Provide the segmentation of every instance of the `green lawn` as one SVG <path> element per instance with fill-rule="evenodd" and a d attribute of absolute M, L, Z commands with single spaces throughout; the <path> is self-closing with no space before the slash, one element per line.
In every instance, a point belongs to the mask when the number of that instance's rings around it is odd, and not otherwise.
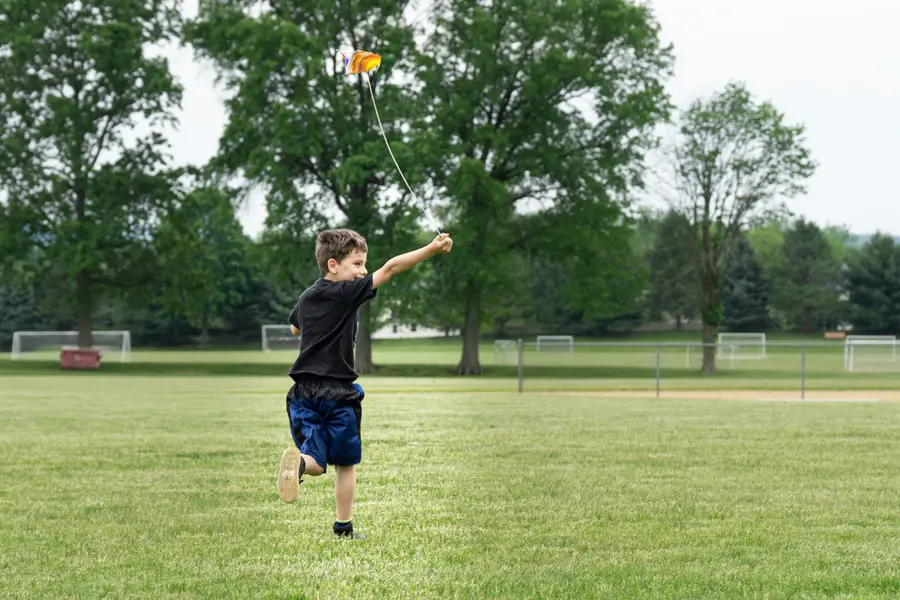
<path fill-rule="evenodd" d="M 363 423 L 364 448 L 355 521 L 367 541 L 336 541 L 329 532 L 333 515 L 332 474 L 305 484 L 298 504 L 282 505 L 273 487 L 277 460 L 289 440 L 284 409 L 285 377 L 115 376 L 93 374 L 0 377 L 0 598 L 64 598 L 718 598 L 897 598 L 900 594 L 900 476 L 900 403 L 787 403 L 458 392 L 402 393 L 404 378 L 368 378 Z"/>

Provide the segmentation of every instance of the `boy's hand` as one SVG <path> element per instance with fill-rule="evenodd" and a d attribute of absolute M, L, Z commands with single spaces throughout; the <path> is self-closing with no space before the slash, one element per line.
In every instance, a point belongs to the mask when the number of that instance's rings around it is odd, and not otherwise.
<path fill-rule="evenodd" d="M 418 249 L 392 258 L 373 274 L 372 283 L 373 289 L 376 289 L 391 279 L 397 274 L 403 272 L 439 253 L 449 253 L 453 243 L 448 233 L 441 233 L 431 243 Z"/>
<path fill-rule="evenodd" d="M 448 233 L 442 233 L 435 238 L 430 244 L 430 248 L 435 254 L 440 253 L 450 253 L 453 243 L 453 242 Z"/>

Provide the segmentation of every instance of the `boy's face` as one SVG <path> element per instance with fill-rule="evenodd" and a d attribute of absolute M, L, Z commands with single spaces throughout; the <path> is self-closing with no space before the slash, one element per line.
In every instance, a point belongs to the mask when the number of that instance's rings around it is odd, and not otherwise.
<path fill-rule="evenodd" d="M 366 265 L 367 253 L 358 250 L 354 250 L 339 262 L 333 258 L 328 260 L 329 275 L 326 278 L 333 281 L 344 281 L 357 279 L 361 279 L 367 275 Z"/>

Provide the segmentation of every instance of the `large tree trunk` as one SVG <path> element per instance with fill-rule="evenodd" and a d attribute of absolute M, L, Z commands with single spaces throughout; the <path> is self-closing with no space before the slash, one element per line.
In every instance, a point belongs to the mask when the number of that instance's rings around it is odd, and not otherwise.
<path fill-rule="evenodd" d="M 704 322 L 702 327 L 703 357 L 701 372 L 705 374 L 711 374 L 716 372 L 716 349 L 714 345 L 718 327 Z"/>
<path fill-rule="evenodd" d="M 716 349 L 715 345 L 720 319 L 720 308 L 714 276 L 704 277 L 703 302 L 702 336 L 703 350 L 703 359 L 701 373 L 706 374 L 716 373 Z"/>
<path fill-rule="evenodd" d="M 76 276 L 76 304 L 77 316 L 78 346 L 81 348 L 90 348 L 92 345 L 92 299 L 90 285 L 90 278 L 86 271 L 80 271 Z"/>
<path fill-rule="evenodd" d="M 467 286 L 465 320 L 463 328 L 463 351 L 461 360 L 455 372 L 459 375 L 481 375 L 483 371 L 480 365 L 479 356 L 480 301 L 480 291 L 477 285 L 470 282 Z"/>
<path fill-rule="evenodd" d="M 376 371 L 372 356 L 372 342 L 370 324 L 371 306 L 367 303 L 361 307 L 358 333 L 356 343 L 356 350 L 355 367 L 358 373 L 363 374 L 370 374 Z"/>
<path fill-rule="evenodd" d="M 702 307 L 702 329 L 703 357 L 701 373 L 706 374 L 713 374 L 716 370 L 716 349 L 714 344 L 721 317 L 719 303 L 718 276 L 716 263 L 717 259 L 710 235 L 709 225 L 705 223 L 701 229 L 702 256 L 700 272 Z"/>

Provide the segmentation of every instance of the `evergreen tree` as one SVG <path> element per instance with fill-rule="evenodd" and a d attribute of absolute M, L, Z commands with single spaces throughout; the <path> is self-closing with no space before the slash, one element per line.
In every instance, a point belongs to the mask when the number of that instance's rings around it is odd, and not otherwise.
<path fill-rule="evenodd" d="M 891 237 L 883 234 L 875 234 L 858 253 L 854 253 L 849 260 L 848 279 L 849 297 L 851 305 L 851 319 L 856 333 L 878 335 L 900 334 L 900 250 Z"/>
<path fill-rule="evenodd" d="M 688 219 L 676 211 L 669 211 L 658 224 L 654 243 L 649 256 L 650 281 L 649 296 L 650 315 L 657 316 L 663 312 L 667 313 L 676 320 L 676 328 L 680 328 L 683 320 L 691 318 L 696 315 L 699 304 L 699 281 L 696 268 L 697 238 Z"/>
<path fill-rule="evenodd" d="M 5 284 L 0 286 L 0 348 L 10 350 L 13 333 L 18 330 L 35 330 L 42 329 L 41 316 L 37 308 L 37 301 L 35 291 L 32 285 L 24 284 Z"/>
<path fill-rule="evenodd" d="M 800 219 L 784 235 L 780 258 L 774 271 L 772 305 L 787 317 L 787 326 L 809 332 L 822 328 L 830 328 L 836 325 L 842 288 L 840 264 L 835 257 L 833 248 L 823 231 L 813 223 Z"/>
<path fill-rule="evenodd" d="M 724 323 L 729 330 L 735 332 L 764 332 L 772 323 L 768 312 L 769 286 L 761 261 L 746 236 L 742 235 L 737 238 L 733 251 L 728 255 L 723 292 Z"/>

